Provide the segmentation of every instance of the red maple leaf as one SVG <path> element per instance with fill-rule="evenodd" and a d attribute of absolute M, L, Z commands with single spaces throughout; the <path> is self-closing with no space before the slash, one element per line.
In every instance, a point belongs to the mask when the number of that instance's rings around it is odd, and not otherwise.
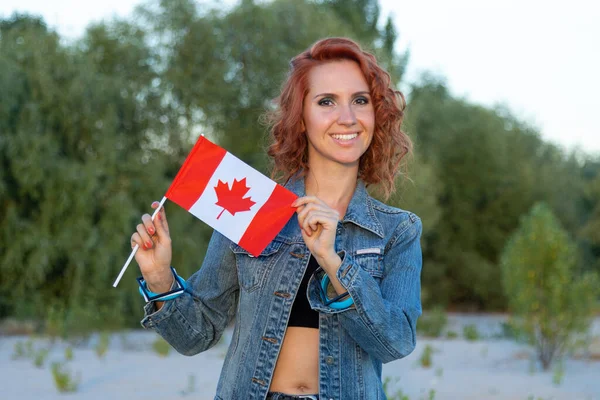
<path fill-rule="evenodd" d="M 246 187 L 246 178 L 244 178 L 239 181 L 235 178 L 230 190 L 228 183 L 219 180 L 218 185 L 214 187 L 218 200 L 215 204 L 224 208 L 217 217 L 218 220 L 225 210 L 230 212 L 234 216 L 236 212 L 247 211 L 256 203 L 249 197 L 243 198 L 250 189 L 249 187 Z"/>

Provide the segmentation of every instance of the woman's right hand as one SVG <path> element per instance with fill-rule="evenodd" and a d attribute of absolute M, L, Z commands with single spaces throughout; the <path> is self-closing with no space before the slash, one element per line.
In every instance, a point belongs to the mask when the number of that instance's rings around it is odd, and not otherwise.
<path fill-rule="evenodd" d="M 156 216 L 154 222 L 149 214 L 142 215 L 142 223 L 137 225 L 137 230 L 131 237 L 131 243 L 132 249 L 137 244 L 139 248 L 135 255 L 136 262 L 138 263 L 140 270 L 150 290 L 155 293 L 163 293 L 170 290 L 174 278 L 170 269 L 172 257 L 172 251 L 170 234 L 165 211 L 163 206 Z M 160 203 L 156 201 L 152 203 L 152 208 L 156 209 Z"/>

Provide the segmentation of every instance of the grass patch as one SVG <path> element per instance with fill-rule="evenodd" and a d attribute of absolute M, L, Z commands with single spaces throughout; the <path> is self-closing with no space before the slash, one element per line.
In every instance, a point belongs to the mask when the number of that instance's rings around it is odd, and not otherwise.
<path fill-rule="evenodd" d="M 476 341 L 480 339 L 480 335 L 478 331 L 476 326 L 473 324 L 468 324 L 463 327 L 463 335 L 466 340 L 471 341 Z"/>
<path fill-rule="evenodd" d="M 37 368 L 42 368 L 47 358 L 49 353 L 49 349 L 47 348 L 43 348 L 36 351 L 33 356 L 34 364 Z"/>
<path fill-rule="evenodd" d="M 65 363 L 55 362 L 51 365 L 51 370 L 55 385 L 58 391 L 62 393 L 77 392 L 80 381 L 80 377 L 78 373 L 75 379 L 72 372 L 65 368 Z"/>
<path fill-rule="evenodd" d="M 434 351 L 434 349 L 431 345 L 427 344 L 424 349 L 419 359 L 419 364 L 424 368 L 430 368 L 432 365 L 432 355 Z"/>
<path fill-rule="evenodd" d="M 95 352 L 98 357 L 98 358 L 103 359 L 107 352 L 109 348 L 110 342 L 110 334 L 105 331 L 100 333 L 98 342 L 94 348 Z"/>
<path fill-rule="evenodd" d="M 153 349 L 159 356 L 164 357 L 168 356 L 169 353 L 171 349 L 171 347 L 162 337 L 158 336 L 154 342 L 152 343 L 152 347 Z"/>

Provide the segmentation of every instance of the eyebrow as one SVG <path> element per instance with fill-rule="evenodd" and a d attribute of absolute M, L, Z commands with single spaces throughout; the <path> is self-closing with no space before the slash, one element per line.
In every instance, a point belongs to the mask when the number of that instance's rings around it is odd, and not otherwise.
<path fill-rule="evenodd" d="M 337 97 L 337 95 L 333 93 L 322 93 L 314 96 L 313 99 L 315 99 L 318 97 Z M 359 95 L 366 95 L 370 96 L 370 93 L 367 91 L 361 91 L 353 94 L 352 97 L 355 97 Z"/>

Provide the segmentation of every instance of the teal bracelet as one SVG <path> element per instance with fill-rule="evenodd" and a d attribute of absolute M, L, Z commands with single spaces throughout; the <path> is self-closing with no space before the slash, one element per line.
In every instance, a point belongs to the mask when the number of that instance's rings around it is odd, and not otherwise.
<path fill-rule="evenodd" d="M 342 298 L 349 295 L 348 291 L 331 299 L 327 298 L 327 287 L 330 281 L 329 277 L 326 273 L 321 280 L 321 296 L 323 301 L 325 305 L 337 310 L 342 310 L 350 307 L 354 303 L 352 298 L 350 295 L 346 300 L 338 301 Z"/>
<path fill-rule="evenodd" d="M 187 287 L 185 280 L 177 275 L 176 270 L 172 267 L 170 267 L 172 273 L 174 277 L 176 288 L 167 292 L 159 294 L 152 292 L 148 289 L 146 281 L 143 277 L 138 277 L 137 280 L 139 287 L 139 292 L 144 298 L 146 302 L 161 301 L 166 301 L 171 300 L 179 296 L 184 292 Z"/>

